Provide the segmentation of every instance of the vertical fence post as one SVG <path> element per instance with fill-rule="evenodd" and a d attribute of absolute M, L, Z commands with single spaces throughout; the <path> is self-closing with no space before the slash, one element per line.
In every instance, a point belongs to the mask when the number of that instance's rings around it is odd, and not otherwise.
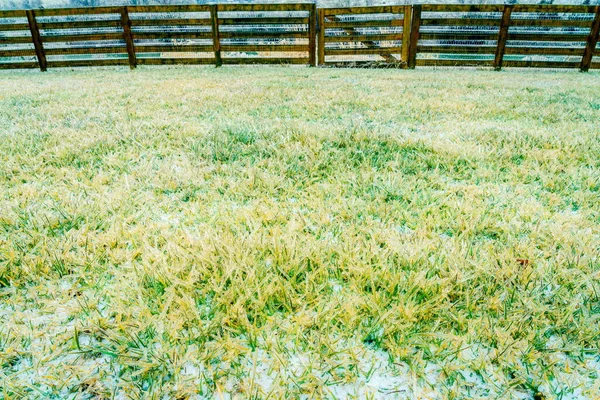
<path fill-rule="evenodd" d="M 309 16 L 309 62 L 310 66 L 316 66 L 316 45 L 317 27 L 317 23 L 316 18 L 317 20 L 316 9 L 316 2 L 311 5 Z"/>
<path fill-rule="evenodd" d="M 40 33 L 37 24 L 35 17 L 35 10 L 26 10 L 26 15 L 27 17 L 32 39 L 34 45 L 39 66 L 41 71 L 44 72 L 47 70 L 47 62 L 45 53 Z"/>
<path fill-rule="evenodd" d="M 508 38 L 508 33 L 513 5 L 505 5 L 502 16 L 502 18 L 497 41 L 497 45 L 494 62 L 493 66 L 496 71 L 500 71 L 502 67 L 503 59 L 505 51 L 507 38 Z"/>
<path fill-rule="evenodd" d="M 130 69 L 135 69 L 137 65 L 137 61 L 131 28 L 131 23 L 127 7 L 123 7 L 121 10 L 121 23 L 123 30 L 123 34 L 127 49 Z"/>
<path fill-rule="evenodd" d="M 416 67 L 416 60 L 418 44 L 420 26 L 421 22 L 422 5 L 413 5 L 412 18 L 410 31 L 409 48 L 408 68 L 413 69 Z"/>
<path fill-rule="evenodd" d="M 593 56 L 599 39 L 600 29 L 600 6 L 596 6 L 595 11 L 595 15 L 587 42 L 581 62 L 580 69 L 583 72 L 587 72 L 590 68 Z"/>
<path fill-rule="evenodd" d="M 210 12 L 212 24 L 213 46 L 214 55 L 215 59 L 215 63 L 216 67 L 220 67 L 222 64 L 221 54 L 220 37 L 219 31 L 218 10 L 218 5 L 214 4 L 210 6 Z"/>
<path fill-rule="evenodd" d="M 324 65 L 325 61 L 325 39 L 324 41 L 325 36 L 324 15 L 324 10 L 319 8 L 318 11 L 318 65 Z"/>
<path fill-rule="evenodd" d="M 412 14 L 412 6 L 406 5 L 404 6 L 403 21 L 402 44 L 402 50 L 401 48 L 402 53 L 401 58 L 406 63 L 405 66 L 406 68 L 408 66 L 410 39 L 411 32 Z"/>

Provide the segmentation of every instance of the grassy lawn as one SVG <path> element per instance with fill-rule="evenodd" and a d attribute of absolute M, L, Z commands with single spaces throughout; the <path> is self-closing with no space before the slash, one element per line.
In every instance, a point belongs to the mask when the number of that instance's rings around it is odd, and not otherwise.
<path fill-rule="evenodd" d="M 550 71 L 372 70 L 232 67 L 228 68 L 154 68 L 0 73 L 0 398 L 215 398 L 295 398 L 302 395 L 312 398 L 597 398 L 600 384 L 600 74 Z"/>

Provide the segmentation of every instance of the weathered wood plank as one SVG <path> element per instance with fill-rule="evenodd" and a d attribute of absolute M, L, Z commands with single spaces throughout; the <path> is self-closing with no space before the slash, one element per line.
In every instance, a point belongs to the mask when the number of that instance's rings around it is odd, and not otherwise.
<path fill-rule="evenodd" d="M 309 50 L 308 48 L 309 56 L 309 65 L 315 67 L 316 65 L 316 47 L 317 21 L 316 8 L 316 4 L 313 4 L 310 10 L 309 17 Z"/>
<path fill-rule="evenodd" d="M 499 30 L 497 43 L 494 61 L 494 69 L 498 71 L 502 69 L 502 64 L 506 46 L 512 11 L 513 5 L 506 5 L 504 9 Z"/>
<path fill-rule="evenodd" d="M 591 62 L 597 45 L 600 33 L 600 6 L 597 6 L 596 8 L 594 21 L 591 26 L 590 33 L 587 38 L 586 45 L 582 58 L 580 65 L 580 71 L 587 72 L 590 68 Z"/>
<path fill-rule="evenodd" d="M 377 60 L 349 60 L 345 61 L 329 61 L 325 63 L 325 66 L 330 67 L 357 68 L 378 68 L 382 69 L 399 68 L 406 68 L 405 62 L 400 60 L 399 61 Z"/>
<path fill-rule="evenodd" d="M 36 52 L 35 49 L 0 49 L 0 57 L 15 57 L 32 56 L 36 56 Z"/>
<path fill-rule="evenodd" d="M 3 36 L 5 37 L 0 37 L 0 44 L 15 44 L 28 43 L 32 43 L 32 39 L 31 36 Z"/>
<path fill-rule="evenodd" d="M 65 55 L 88 54 L 123 54 L 127 53 L 127 48 L 124 46 L 107 46 L 81 47 L 76 47 L 47 48 L 45 48 L 45 55 Z"/>
<path fill-rule="evenodd" d="M 116 32 L 100 34 L 78 34 L 75 32 L 71 32 L 67 35 L 43 35 L 42 40 L 47 43 L 66 42 L 89 41 L 119 40 L 123 40 L 123 34 L 120 32 Z"/>
<path fill-rule="evenodd" d="M 18 24 L 0 24 L 0 31 L 22 31 L 29 30 L 29 25 L 24 23 L 20 23 Z"/>
<path fill-rule="evenodd" d="M 526 47 L 519 46 L 515 47 L 506 47 L 505 54 L 509 54 L 512 55 L 516 54 L 525 55 L 558 55 L 575 56 L 579 56 L 583 53 L 584 49 L 583 47 Z"/>
<path fill-rule="evenodd" d="M 219 4 L 218 7 L 219 12 L 224 11 L 224 12 L 237 11 L 305 11 L 309 11 L 312 6 L 312 3 L 282 3 L 280 4 Z"/>
<path fill-rule="evenodd" d="M 408 5 L 404 6 L 403 25 L 403 30 L 402 49 L 402 53 L 401 57 L 403 61 L 407 62 L 409 58 L 410 42 L 411 33 L 410 32 L 412 21 L 412 6 Z M 408 64 L 405 65 L 408 66 Z"/>
<path fill-rule="evenodd" d="M 309 46 L 304 44 L 295 45 L 277 44 L 250 44 L 246 45 L 242 44 L 235 44 L 231 45 L 221 45 L 221 51 L 224 52 L 309 52 Z"/>
<path fill-rule="evenodd" d="M 504 5 L 498 4 L 467 4 L 463 5 L 455 4 L 425 4 L 421 7 L 423 12 L 502 12 L 504 8 Z"/>
<path fill-rule="evenodd" d="M 240 39 L 247 38 L 273 38 L 273 39 L 277 38 L 281 39 L 292 38 L 308 38 L 308 32 L 304 32 L 286 31 L 282 32 L 264 31 L 265 32 L 257 31 L 248 31 L 245 30 L 241 31 L 219 31 L 220 38 L 236 38 Z"/>
<path fill-rule="evenodd" d="M 299 17 L 241 17 L 239 18 L 219 18 L 219 24 L 222 25 L 284 25 L 289 24 L 300 25 L 309 24 L 309 18 Z"/>
<path fill-rule="evenodd" d="M 66 29 L 89 28 L 104 28 L 121 27 L 121 20 L 90 20 L 88 21 L 75 21 L 53 22 L 38 22 L 38 28 L 43 30 L 54 29 Z"/>
<path fill-rule="evenodd" d="M 124 58 L 122 59 L 100 59 L 78 60 L 68 60 L 52 61 L 48 61 L 48 67 L 58 68 L 61 67 L 81 67 L 104 66 L 129 66 L 128 59 Z"/>
<path fill-rule="evenodd" d="M 208 31 L 204 31 L 198 32 L 199 31 L 179 32 L 166 32 L 162 31 L 154 32 L 146 32 L 134 31 L 132 32 L 134 40 L 155 39 L 212 39 L 212 32 Z"/>
<path fill-rule="evenodd" d="M 36 68 L 39 66 L 38 62 L 34 62 L 30 61 L 31 62 L 10 62 L 4 63 L 0 62 L 0 69 L 29 69 Z"/>
<path fill-rule="evenodd" d="M 427 40 L 497 40 L 498 34 L 494 32 L 469 32 L 451 31 L 446 32 L 420 32 L 420 39 Z"/>
<path fill-rule="evenodd" d="M 500 25 L 501 19 L 481 18 L 423 18 L 421 24 L 423 26 L 496 26 Z"/>
<path fill-rule="evenodd" d="M 446 46 L 434 45 L 428 46 L 422 45 L 417 46 L 417 53 L 425 53 L 458 54 L 494 54 L 496 50 L 496 46 L 479 46 L 467 45 L 463 46 L 451 45 Z"/>
<path fill-rule="evenodd" d="M 214 49 L 213 45 L 136 45 L 136 53 L 175 52 L 182 52 L 180 53 L 190 52 L 194 53 L 209 52 L 213 53 Z"/>
<path fill-rule="evenodd" d="M 413 69 L 417 66 L 416 61 L 417 49 L 418 41 L 420 37 L 420 26 L 422 11 L 422 5 L 414 5 L 411 25 L 408 57 L 407 64 L 408 68 Z"/>
<path fill-rule="evenodd" d="M 132 35 L 131 24 L 127 7 L 122 7 L 121 12 L 121 21 L 123 32 L 123 38 L 126 44 L 130 69 L 136 69 L 136 59 L 135 48 Z"/>
<path fill-rule="evenodd" d="M 527 27 L 570 27 L 589 28 L 592 22 L 591 20 L 578 20 L 556 19 L 518 19 L 512 18 L 510 26 Z"/>
<path fill-rule="evenodd" d="M 223 58 L 223 64 L 286 64 L 309 64 L 310 60 L 306 57 L 307 58 L 259 58 L 250 57 L 246 58 Z"/>
<path fill-rule="evenodd" d="M 530 41 L 543 41 L 566 42 L 585 42 L 588 36 L 584 34 L 565 34 L 547 33 L 519 32 L 509 32 L 507 40 Z"/>
<path fill-rule="evenodd" d="M 503 66 L 506 67 L 522 67 L 545 68 L 579 68 L 579 62 L 553 61 L 513 61 L 505 60 Z"/>
<path fill-rule="evenodd" d="M 149 5 L 129 6 L 129 14 L 140 13 L 163 13 L 184 12 L 188 13 L 195 12 L 209 12 L 209 5 Z"/>
<path fill-rule="evenodd" d="M 323 11 L 325 17 L 329 16 L 351 14 L 374 14 L 389 13 L 394 14 L 403 13 L 404 10 L 404 6 L 369 6 L 365 7 L 356 7 L 334 8 L 321 8 Z"/>
<path fill-rule="evenodd" d="M 136 27 L 143 26 L 207 26 L 211 25 L 211 19 L 197 19 L 193 18 L 185 19 L 186 18 L 174 19 L 170 18 L 168 19 L 131 19 L 131 24 Z"/>
<path fill-rule="evenodd" d="M 26 11 L 24 10 L 0 10 L 0 18 L 25 18 L 26 16 Z"/>
<path fill-rule="evenodd" d="M 388 47 L 366 48 L 345 48 L 337 49 L 327 48 L 326 51 L 327 55 L 332 55 L 330 56 L 339 55 L 366 55 L 389 54 L 400 54 L 402 50 L 402 46 L 396 46 L 392 47 Z"/>
<path fill-rule="evenodd" d="M 85 15 L 108 14 L 120 14 L 120 7 L 81 7 L 79 8 L 52 8 L 36 10 L 36 14 L 38 17 L 55 16 L 62 16 Z"/>
<path fill-rule="evenodd" d="M 364 35 L 366 34 L 347 35 L 325 36 L 325 43 L 344 42 L 352 42 L 375 41 L 393 41 L 402 40 L 403 35 L 400 31 L 399 33 L 383 34 L 378 34 Z"/>
<path fill-rule="evenodd" d="M 513 12 L 517 12 L 552 13 L 595 13 L 595 6 L 583 5 L 566 5 L 544 4 L 515 4 Z"/>
<path fill-rule="evenodd" d="M 47 64 L 46 57 L 42 40 L 37 24 L 34 10 L 27 10 L 26 13 L 31 34 L 31 38 L 33 42 L 40 69 L 44 73 L 47 69 Z"/>
<path fill-rule="evenodd" d="M 222 64 L 221 52 L 220 35 L 219 23 L 218 12 L 218 5 L 211 5 L 210 8 L 212 36 L 213 42 L 213 48 L 215 63 L 216 67 L 220 67 Z"/>
<path fill-rule="evenodd" d="M 404 19 L 400 18 L 398 19 L 363 20 L 355 21 L 337 21 L 325 22 L 325 26 L 327 29 L 332 28 L 354 28 L 377 27 L 399 27 L 403 26 Z"/>
<path fill-rule="evenodd" d="M 216 60 L 212 57 L 208 58 L 191 58 L 187 57 L 183 58 L 143 58 L 139 57 L 138 60 L 138 64 L 143 65 L 175 65 L 179 64 L 186 65 L 205 65 L 214 64 Z"/>
<path fill-rule="evenodd" d="M 318 40 L 317 47 L 318 55 L 317 64 L 320 66 L 325 63 L 325 30 L 324 13 L 322 9 L 318 9 L 317 13 L 318 23 L 317 29 L 318 31 Z"/>
<path fill-rule="evenodd" d="M 415 62 L 417 66 L 492 66 L 493 60 L 480 60 L 458 59 L 419 59 Z"/>

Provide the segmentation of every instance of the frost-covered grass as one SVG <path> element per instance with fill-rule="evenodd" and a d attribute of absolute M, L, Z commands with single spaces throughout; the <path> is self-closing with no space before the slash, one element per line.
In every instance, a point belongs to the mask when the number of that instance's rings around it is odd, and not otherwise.
<path fill-rule="evenodd" d="M 186 398 L 223 396 L 265 398 L 299 397 L 471 398 L 596 397 L 600 391 L 598 344 L 600 339 L 600 75 L 535 71 L 418 71 L 285 68 L 141 68 L 133 72 L 123 69 L 0 73 L 0 398 Z"/>

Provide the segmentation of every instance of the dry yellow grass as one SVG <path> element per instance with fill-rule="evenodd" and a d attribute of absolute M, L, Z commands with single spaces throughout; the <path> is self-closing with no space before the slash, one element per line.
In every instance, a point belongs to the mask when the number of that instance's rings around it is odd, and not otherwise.
<path fill-rule="evenodd" d="M 593 398 L 599 394 L 600 146 L 600 77 L 597 73 L 359 70 L 291 68 L 141 68 L 133 72 L 115 69 L 0 73 L 0 398 L 189 398 L 218 396 L 248 398 L 316 397 L 529 398 L 535 395 Z"/>

